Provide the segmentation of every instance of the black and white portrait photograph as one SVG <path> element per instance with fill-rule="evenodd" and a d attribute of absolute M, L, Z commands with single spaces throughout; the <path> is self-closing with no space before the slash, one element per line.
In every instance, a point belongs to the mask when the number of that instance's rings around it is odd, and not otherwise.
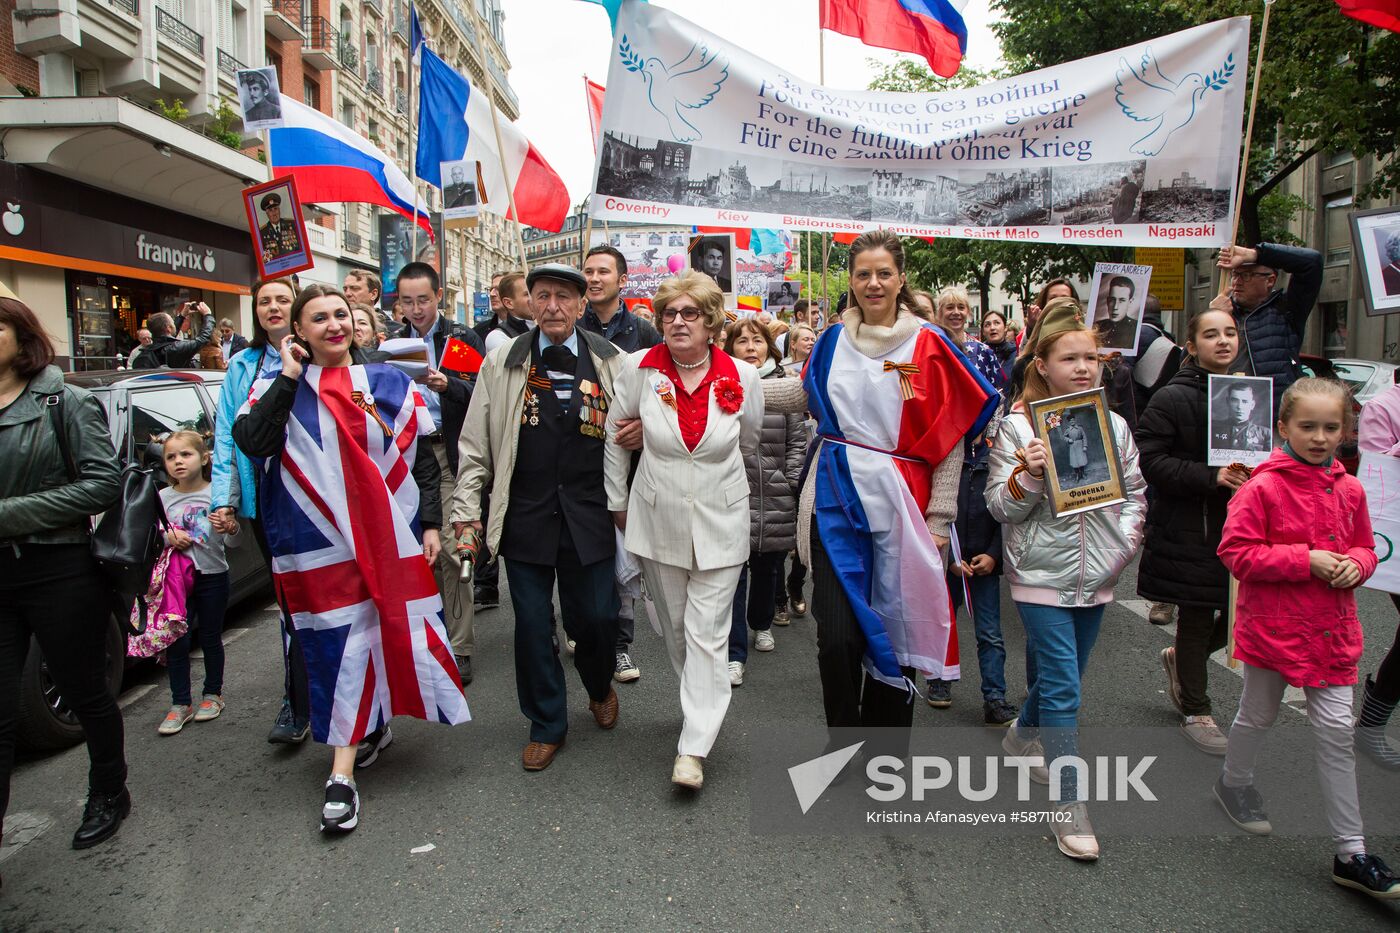
<path fill-rule="evenodd" d="M 733 234 L 710 234 L 696 237 L 691 242 L 687 254 L 689 268 L 701 272 L 715 280 L 727 299 L 734 294 L 734 283 L 737 277 L 736 269 L 735 242 Z M 732 306 L 732 302 L 726 300 L 726 306 Z"/>
<path fill-rule="evenodd" d="M 1087 324 L 1098 334 L 1101 350 L 1108 353 L 1117 352 L 1125 356 L 1135 356 L 1144 305 L 1152 270 L 1152 266 L 1112 263 L 1096 263 L 1089 299 Z"/>
<path fill-rule="evenodd" d="M 1400 205 L 1372 210 L 1350 213 L 1354 253 L 1357 257 L 1368 314 L 1373 316 L 1400 312 Z"/>
<path fill-rule="evenodd" d="M 1251 467 L 1260 465 L 1269 458 L 1273 448 L 1273 381 L 1267 377 L 1210 375 L 1208 382 L 1209 399 L 1208 424 L 1209 447 L 1207 463 L 1211 466 L 1227 466 L 1238 464 Z"/>
<path fill-rule="evenodd" d="M 481 209 L 478 200 L 478 163 L 474 161 L 454 161 L 440 163 L 441 176 L 443 183 L 443 217 L 449 228 L 474 226 Z"/>
<path fill-rule="evenodd" d="M 237 72 L 238 89 L 245 131 L 254 131 L 283 126 L 277 71 L 273 66 L 263 68 L 241 70 Z"/>
<path fill-rule="evenodd" d="M 1030 416 L 1037 436 L 1046 443 L 1050 453 L 1047 474 L 1047 494 L 1055 516 L 1069 515 L 1125 501 L 1121 467 L 1109 423 L 1106 392 L 1100 388 L 1031 403 Z"/>
<path fill-rule="evenodd" d="M 800 296 L 802 286 L 801 282 L 785 280 L 780 282 L 776 281 L 770 282 L 767 298 L 767 310 L 775 312 L 783 310 L 791 310 Z"/>

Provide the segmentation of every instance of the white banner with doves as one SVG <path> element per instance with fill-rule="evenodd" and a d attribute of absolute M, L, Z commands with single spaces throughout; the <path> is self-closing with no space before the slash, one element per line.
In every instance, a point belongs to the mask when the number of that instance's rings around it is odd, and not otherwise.
<path fill-rule="evenodd" d="M 1219 247 L 1229 239 L 1242 138 L 1249 18 L 1226 19 L 1077 61 L 976 87 L 932 94 L 836 90 L 812 84 L 657 5 L 625 0 L 615 32 L 591 204 L 596 219 L 854 232 L 884 227 L 902 235 L 1133 246 Z"/>

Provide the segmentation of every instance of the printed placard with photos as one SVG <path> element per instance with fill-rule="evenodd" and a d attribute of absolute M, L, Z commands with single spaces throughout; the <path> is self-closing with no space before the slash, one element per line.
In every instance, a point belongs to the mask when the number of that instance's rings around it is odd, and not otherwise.
<path fill-rule="evenodd" d="M 244 189 L 242 193 L 251 238 L 260 278 L 283 277 L 312 268 L 315 263 L 310 248 L 294 177 L 286 176 Z"/>
<path fill-rule="evenodd" d="M 1117 352 L 1124 356 L 1137 356 L 1145 303 L 1152 272 L 1152 266 L 1114 263 L 1096 263 L 1089 297 L 1087 325 L 1098 334 L 1101 351 L 1105 353 Z"/>
<path fill-rule="evenodd" d="M 1126 502 L 1121 462 L 1112 430 L 1105 390 L 1101 387 L 1028 404 L 1029 414 L 1036 436 L 1046 444 L 1048 453 L 1045 475 L 1047 496 L 1054 516 L 1063 517 Z"/>
<path fill-rule="evenodd" d="M 1267 461 L 1273 451 L 1273 380 L 1268 377 L 1211 374 L 1208 378 L 1208 452 L 1207 465 L 1221 467 L 1240 465 L 1253 468 Z"/>

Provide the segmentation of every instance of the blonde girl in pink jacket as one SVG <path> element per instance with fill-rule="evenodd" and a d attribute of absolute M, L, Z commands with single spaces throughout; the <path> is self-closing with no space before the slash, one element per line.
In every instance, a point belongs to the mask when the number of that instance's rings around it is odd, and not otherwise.
<path fill-rule="evenodd" d="M 1400 881 L 1379 857 L 1366 853 L 1356 780 L 1352 729 L 1352 697 L 1362 649 L 1362 635 L 1353 592 L 1378 566 L 1364 488 L 1335 458 L 1350 412 L 1350 399 L 1344 385 L 1310 377 L 1293 384 L 1282 397 L 1277 428 L 1284 442 L 1232 497 L 1218 553 L 1239 584 L 1236 614 L 1234 656 L 1243 663 L 1244 690 L 1230 735 L 1223 773 L 1215 785 L 1215 796 L 1233 823 L 1248 832 L 1262 835 L 1271 831 L 1261 796 L 1253 786 L 1254 769 L 1265 738 L 1278 713 L 1286 684 L 1304 688 L 1318 748 L 1317 758 L 1324 808 L 1336 848 L 1332 880 L 1377 898 L 1400 899 Z"/>

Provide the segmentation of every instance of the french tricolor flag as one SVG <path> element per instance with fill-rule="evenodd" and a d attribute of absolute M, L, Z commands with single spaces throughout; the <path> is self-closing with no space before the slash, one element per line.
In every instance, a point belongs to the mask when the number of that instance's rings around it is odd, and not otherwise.
<path fill-rule="evenodd" d="M 866 45 L 922 55 L 937 75 L 947 78 L 956 74 L 966 51 L 967 31 L 961 12 L 967 0 L 821 0 L 819 27 L 860 39 Z"/>
<path fill-rule="evenodd" d="M 352 202 L 375 204 L 392 210 L 406 217 L 414 217 L 415 188 L 389 157 L 366 139 L 332 117 L 283 95 L 281 100 L 284 125 L 269 130 L 269 159 L 274 177 L 294 176 L 299 198 L 305 203 L 329 203 Z M 420 197 L 417 202 L 418 223 L 432 236 L 426 203 Z"/>
<path fill-rule="evenodd" d="M 512 122 L 498 121 L 502 152 L 497 152 L 496 135 L 489 98 L 428 48 L 420 44 L 418 136 L 416 162 L 416 176 L 442 188 L 441 163 L 468 160 L 479 162 L 483 189 L 479 194 L 484 209 L 510 218 L 507 185 L 512 192 L 521 223 L 549 231 L 560 231 L 570 208 L 569 194 L 563 180 Z"/>

